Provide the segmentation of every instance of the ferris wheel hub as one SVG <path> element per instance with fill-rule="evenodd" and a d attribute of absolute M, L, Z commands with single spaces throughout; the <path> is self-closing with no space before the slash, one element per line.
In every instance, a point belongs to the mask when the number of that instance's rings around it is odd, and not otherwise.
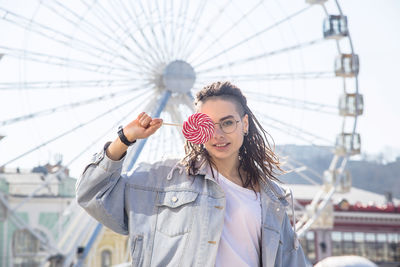
<path fill-rule="evenodd" d="M 196 76 L 195 72 L 192 66 L 188 63 L 182 60 L 175 60 L 168 64 L 163 71 L 162 80 L 166 90 L 173 92 L 182 93 L 186 93 L 190 91 L 193 86 L 194 82 L 195 82 Z"/>

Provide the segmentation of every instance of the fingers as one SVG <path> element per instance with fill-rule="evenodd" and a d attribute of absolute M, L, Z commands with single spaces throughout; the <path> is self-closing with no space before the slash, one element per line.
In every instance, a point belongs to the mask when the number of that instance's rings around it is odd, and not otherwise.
<path fill-rule="evenodd" d="M 147 130 L 146 128 L 146 133 L 150 135 L 154 134 L 162 125 L 162 120 L 160 119 L 153 119 L 153 120 L 150 124 L 150 126 Z"/>
<path fill-rule="evenodd" d="M 157 126 L 157 130 L 162 124 L 163 120 L 158 118 L 154 118 L 154 119 L 150 116 L 144 112 L 143 112 L 141 113 L 140 113 L 137 119 L 139 123 L 140 126 L 144 128 L 147 128 L 151 126 Z"/>
<path fill-rule="evenodd" d="M 150 126 L 153 126 L 158 124 L 162 124 L 163 120 L 158 118 L 154 119 L 152 119 L 151 123 L 150 121 Z"/>
<path fill-rule="evenodd" d="M 143 112 L 142 112 L 138 115 L 137 119 L 138 121 L 147 113 Z"/>
<path fill-rule="evenodd" d="M 138 118 L 139 119 L 139 123 L 141 127 L 147 128 L 152 120 L 152 118 L 147 114 L 143 112 L 143 114 L 141 113 Z"/>

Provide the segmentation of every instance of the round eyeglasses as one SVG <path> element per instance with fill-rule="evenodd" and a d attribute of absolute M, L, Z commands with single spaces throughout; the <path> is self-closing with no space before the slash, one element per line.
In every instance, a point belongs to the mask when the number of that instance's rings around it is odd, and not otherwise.
<path fill-rule="evenodd" d="M 241 122 L 239 121 L 238 121 L 233 118 L 228 118 L 214 124 L 218 124 L 220 128 L 225 134 L 229 134 L 235 131 L 237 127 L 237 123 Z"/>

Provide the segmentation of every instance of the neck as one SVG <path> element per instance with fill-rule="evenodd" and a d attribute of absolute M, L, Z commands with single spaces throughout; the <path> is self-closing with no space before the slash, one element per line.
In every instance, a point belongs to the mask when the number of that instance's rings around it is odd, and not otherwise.
<path fill-rule="evenodd" d="M 239 161 L 238 156 L 232 159 L 223 159 L 225 160 L 217 159 L 213 159 L 213 161 L 217 168 L 220 173 L 226 177 L 235 177 L 239 176 L 238 169 L 239 165 Z"/>

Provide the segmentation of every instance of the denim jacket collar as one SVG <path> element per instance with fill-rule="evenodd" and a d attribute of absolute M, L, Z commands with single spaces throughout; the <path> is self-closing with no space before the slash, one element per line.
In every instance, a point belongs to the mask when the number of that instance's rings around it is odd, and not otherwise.
<path fill-rule="evenodd" d="M 260 190 L 268 196 L 272 201 L 280 203 L 284 206 L 289 206 L 289 202 L 285 199 L 291 194 L 288 192 L 283 188 L 276 182 L 269 179 L 265 181 L 261 180 L 260 181 Z M 208 169 L 207 171 L 209 165 L 205 158 L 202 158 L 196 161 L 196 167 L 198 167 L 198 171 L 197 171 L 196 175 L 200 175 L 204 177 L 206 179 L 213 180 L 213 178 L 208 175 Z M 174 169 L 179 168 L 179 169 L 184 168 L 182 164 L 178 163 L 172 170 L 173 173 Z"/>

